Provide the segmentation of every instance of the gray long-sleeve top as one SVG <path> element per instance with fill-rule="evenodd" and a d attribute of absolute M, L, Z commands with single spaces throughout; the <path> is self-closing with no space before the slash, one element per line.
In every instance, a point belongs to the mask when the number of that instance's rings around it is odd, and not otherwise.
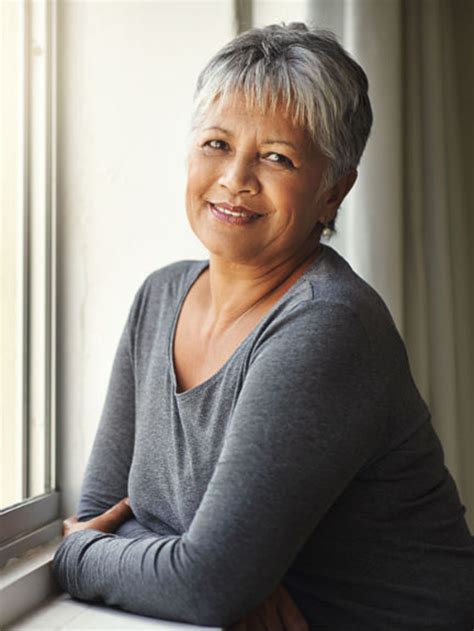
<path fill-rule="evenodd" d="M 332 247 L 325 245 L 319 257 L 277 302 L 214 375 L 192 389 L 178 393 L 172 357 L 172 344 L 179 310 L 191 285 L 210 263 L 206 260 L 176 262 L 149 274 L 136 293 L 117 348 L 103 411 L 83 481 L 77 513 L 80 522 L 94 517 L 129 495 L 134 516 L 111 535 L 88 528 L 63 539 L 53 559 L 53 574 L 60 586 L 74 597 L 86 601 L 98 601 L 157 618 L 213 626 L 230 626 L 263 601 L 281 582 L 293 597 L 312 630 L 460 630 L 474 627 L 474 544 L 454 481 L 444 464 L 442 448 L 431 424 L 430 412 L 412 379 L 405 347 L 383 300 Z"/>

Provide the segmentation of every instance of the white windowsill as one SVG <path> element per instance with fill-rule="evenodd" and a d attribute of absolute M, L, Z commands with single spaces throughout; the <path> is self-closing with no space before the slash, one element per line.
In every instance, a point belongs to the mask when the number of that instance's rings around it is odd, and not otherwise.
<path fill-rule="evenodd" d="M 57 631 L 68 631 L 72 629 L 87 631 L 94 629 L 126 629 L 130 630 L 153 629 L 157 631 L 171 631 L 200 630 L 211 631 L 217 627 L 205 627 L 169 621 L 162 621 L 152 618 L 134 614 L 98 604 L 82 603 L 73 599 L 66 592 L 49 598 L 39 607 L 29 614 L 19 619 L 9 626 L 5 627 L 5 631 L 13 631 L 31 629 L 53 629 Z"/>
<path fill-rule="evenodd" d="M 87 603 L 76 600 L 60 590 L 51 576 L 51 561 L 63 536 L 59 536 L 43 545 L 37 547 L 18 559 L 12 559 L 0 572 L 0 629 L 7 631 L 21 629 L 53 629 L 57 631 L 76 629 L 138 629 L 153 628 L 157 631 L 214 630 L 218 631 L 222 628 L 200 626 L 168 621 L 142 616 L 97 603 Z"/>

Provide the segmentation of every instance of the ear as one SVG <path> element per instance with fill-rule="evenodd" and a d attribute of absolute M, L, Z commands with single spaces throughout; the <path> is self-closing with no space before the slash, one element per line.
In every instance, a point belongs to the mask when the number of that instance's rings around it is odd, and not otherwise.
<path fill-rule="evenodd" d="M 343 200 L 352 188 L 357 178 L 358 174 L 357 169 L 352 169 L 337 180 L 330 189 L 325 192 L 322 199 L 322 204 L 324 208 L 324 215 L 327 215 L 325 223 L 329 222 L 335 215 Z"/>

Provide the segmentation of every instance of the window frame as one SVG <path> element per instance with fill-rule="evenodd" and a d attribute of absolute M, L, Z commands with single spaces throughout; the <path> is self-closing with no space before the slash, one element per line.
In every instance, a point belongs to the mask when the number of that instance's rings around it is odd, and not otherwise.
<path fill-rule="evenodd" d="M 60 514 L 60 492 L 56 487 L 57 454 L 56 439 L 56 136 L 57 4 L 57 0 L 22 0 L 17 4 L 20 29 L 19 39 L 21 76 L 20 99 L 22 110 L 19 170 L 21 180 L 19 187 L 22 261 L 19 274 L 22 296 L 22 322 L 20 326 L 21 393 L 22 441 L 22 488 L 25 499 L 0 510 L 0 571 L 12 559 L 17 559 L 34 547 L 46 543 L 62 533 Z M 44 446 L 34 466 L 44 468 L 41 477 L 45 492 L 39 494 L 33 488 L 31 446 L 32 422 L 31 408 L 40 403 L 40 416 L 44 421 Z M 40 320 L 39 344 L 31 333 L 32 323 Z M 32 282 L 32 266 L 41 267 L 37 275 L 34 288 Z"/>

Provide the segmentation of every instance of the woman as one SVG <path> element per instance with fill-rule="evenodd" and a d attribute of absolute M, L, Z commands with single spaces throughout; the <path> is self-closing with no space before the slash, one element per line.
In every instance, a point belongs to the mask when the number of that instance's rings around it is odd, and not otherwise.
<path fill-rule="evenodd" d="M 182 260 L 148 274 L 135 296 L 116 354 L 105 405 L 83 482 L 77 516 L 65 522 L 65 536 L 55 555 L 53 570 L 59 584 L 78 599 L 98 601 L 157 618 L 237 629 L 349 629 L 354 630 L 471 629 L 474 622 L 474 547 L 454 481 L 444 465 L 442 448 L 430 422 L 430 412 L 413 382 L 405 348 L 383 300 L 333 248 L 319 241 L 324 228 L 333 229 L 340 204 L 353 185 L 372 122 L 366 75 L 330 34 L 298 23 L 250 30 L 231 41 L 208 62 L 198 79 L 189 145 L 186 209 L 191 228 L 209 251 L 209 261 Z"/>

